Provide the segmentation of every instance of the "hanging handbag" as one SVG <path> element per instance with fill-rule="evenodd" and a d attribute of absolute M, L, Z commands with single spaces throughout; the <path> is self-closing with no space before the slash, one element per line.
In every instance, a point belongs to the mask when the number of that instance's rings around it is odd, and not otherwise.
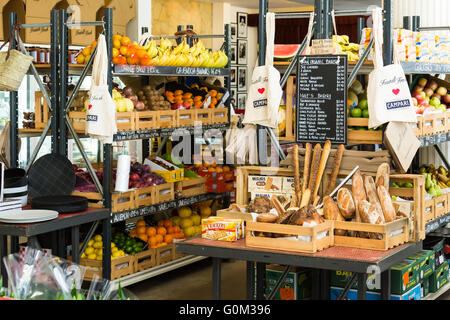
<path fill-rule="evenodd" d="M 281 101 L 283 92 L 280 83 L 280 72 L 273 67 L 274 44 L 275 30 L 275 17 L 274 13 L 267 13 L 266 18 L 267 32 L 266 65 L 255 67 L 252 77 L 252 82 L 250 86 L 246 103 L 245 114 L 243 124 L 256 124 L 273 128 L 278 128 L 278 111 Z"/>
<path fill-rule="evenodd" d="M 86 116 L 86 134 L 89 134 L 93 138 L 98 139 L 104 143 L 111 144 L 113 141 L 113 135 L 117 133 L 116 114 L 116 110 L 115 103 L 109 91 L 107 83 L 107 74 L 109 61 L 105 37 L 101 33 L 97 45 L 97 52 L 94 60 L 92 74 L 92 83 L 90 93 L 88 108 Z"/>
<path fill-rule="evenodd" d="M 33 60 L 33 57 L 32 57 L 12 48 L 12 42 L 11 37 L 8 41 L 4 42 L 0 49 L 1 51 L 8 42 L 8 50 L 0 53 L 0 91 L 18 91 L 19 87 Z M 15 25 L 12 30 L 12 34 L 13 40 L 15 36 L 15 38 L 19 48 L 20 43 L 19 30 L 19 26 Z"/>
<path fill-rule="evenodd" d="M 383 67 L 382 46 L 383 31 L 382 20 L 382 9 L 378 7 L 373 12 L 373 32 L 375 52 L 373 59 L 374 69 L 369 75 L 369 81 L 367 91 L 369 115 L 369 128 L 375 128 L 385 123 L 393 121 L 400 122 L 417 122 L 417 118 L 406 78 L 403 70 L 398 60 L 397 54 L 394 53 L 394 63 Z"/>

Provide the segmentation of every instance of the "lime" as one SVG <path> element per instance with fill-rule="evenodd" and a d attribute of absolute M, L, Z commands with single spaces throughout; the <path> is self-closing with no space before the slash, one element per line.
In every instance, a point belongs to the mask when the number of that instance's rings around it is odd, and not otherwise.
<path fill-rule="evenodd" d="M 392 187 L 397 188 L 400 186 L 395 182 L 393 182 L 392 185 Z"/>
<path fill-rule="evenodd" d="M 130 246 L 127 246 L 125 249 L 125 252 L 129 253 L 134 249 Z"/>
<path fill-rule="evenodd" d="M 369 118 L 369 113 L 368 109 L 364 109 L 362 112 L 363 119 L 364 118 Z"/>
<path fill-rule="evenodd" d="M 358 106 L 360 109 L 367 110 L 368 108 L 368 103 L 367 99 L 362 99 L 364 100 L 360 100 Z"/>
<path fill-rule="evenodd" d="M 353 108 L 351 111 L 351 117 L 357 118 L 361 118 L 362 114 L 362 110 L 359 108 Z"/>
<path fill-rule="evenodd" d="M 411 183 L 406 183 L 404 187 L 409 188 L 413 188 L 413 184 Z"/>

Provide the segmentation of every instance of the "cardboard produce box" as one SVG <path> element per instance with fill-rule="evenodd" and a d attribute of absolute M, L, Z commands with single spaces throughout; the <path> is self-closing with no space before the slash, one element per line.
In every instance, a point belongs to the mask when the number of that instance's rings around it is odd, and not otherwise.
<path fill-rule="evenodd" d="M 429 289 L 430 277 L 426 278 L 421 281 L 421 294 L 422 298 L 425 298 L 429 293 Z"/>
<path fill-rule="evenodd" d="M 28 24 L 49 23 L 50 21 L 51 10 L 61 1 L 57 0 L 25 0 L 26 12 L 25 19 L 25 23 Z M 50 26 L 46 27 L 25 28 L 25 42 L 29 43 L 38 44 L 50 44 L 51 38 L 51 31 Z"/>
<path fill-rule="evenodd" d="M 427 278 L 434 272 L 435 268 L 435 255 L 434 251 L 430 250 L 422 250 L 417 253 L 407 258 L 407 259 L 411 260 L 415 260 L 418 262 L 419 266 L 419 276 L 420 280 L 426 279 Z"/>
<path fill-rule="evenodd" d="M 345 287 L 348 282 L 351 278 L 352 276 L 352 272 L 342 271 L 343 270 L 338 270 L 336 271 L 331 271 L 330 274 L 330 286 L 338 287 L 342 288 Z M 358 281 L 359 280 L 355 280 L 351 288 L 353 289 L 357 289 Z M 373 280 L 375 276 L 374 274 L 368 274 L 368 280 L 373 281 Z M 375 292 L 379 292 L 382 290 L 380 289 L 373 289 L 371 291 Z M 367 287 L 367 283 L 366 285 L 366 289 Z"/>
<path fill-rule="evenodd" d="M 280 288 L 274 297 L 274 300 L 299 300 L 311 298 L 312 284 L 311 271 L 300 268 L 291 268 L 291 270 L 286 277 Z M 268 265 L 266 268 L 266 288 L 265 294 L 268 295 L 271 293 L 277 282 L 280 278 L 285 268 L 284 266 L 274 265 Z"/>
<path fill-rule="evenodd" d="M 19 24 L 25 23 L 25 3 L 21 0 L 0 0 L 0 8 L 2 16 L 0 20 L 0 40 L 5 41 L 9 39 L 9 30 L 10 32 L 9 23 L 10 23 L 9 16 L 11 12 L 17 13 L 17 19 Z M 21 29 L 20 35 L 23 40 L 25 37 L 25 31 Z"/>
<path fill-rule="evenodd" d="M 441 266 L 436 269 L 430 277 L 429 280 L 429 291 L 433 293 L 437 291 L 449 282 L 449 265 L 447 261 L 445 261 Z"/>
<path fill-rule="evenodd" d="M 269 176 L 250 175 L 248 178 L 248 192 L 273 193 L 271 192 L 281 192 L 283 187 L 283 178 L 285 177 L 279 176 Z"/>
<path fill-rule="evenodd" d="M 411 260 L 405 259 L 398 264 L 391 267 L 391 293 L 400 295 L 408 291 L 412 288 L 419 284 L 419 263 L 415 260 Z"/>
<path fill-rule="evenodd" d="M 435 255 L 435 270 L 441 265 L 444 263 L 445 259 L 445 254 L 444 245 L 445 239 L 444 239 L 440 237 L 431 236 L 427 236 L 426 240 L 424 240 L 423 244 L 423 248 L 425 249 L 434 251 Z"/>
<path fill-rule="evenodd" d="M 103 0 L 67 0 L 69 5 L 70 6 L 74 6 L 72 10 L 72 14 L 73 18 L 70 20 L 74 23 L 79 22 L 90 22 L 97 21 L 97 16 L 96 14 L 98 9 L 104 5 Z M 77 28 L 71 28 L 69 34 L 69 43 L 72 45 L 84 46 L 88 46 L 92 44 L 96 39 L 96 31 L 95 26 L 84 26 Z"/>
<path fill-rule="evenodd" d="M 391 294 L 390 299 L 393 300 L 402 300 L 406 301 L 411 300 L 422 300 L 421 289 L 421 285 L 417 284 L 416 286 L 407 292 L 399 295 Z M 339 297 L 343 290 L 343 288 L 331 287 L 330 290 L 330 300 L 335 300 Z M 381 293 L 368 291 L 366 294 L 366 300 L 381 300 Z M 347 300 L 358 300 L 358 293 L 356 289 L 350 289 L 347 294 L 345 298 Z"/>

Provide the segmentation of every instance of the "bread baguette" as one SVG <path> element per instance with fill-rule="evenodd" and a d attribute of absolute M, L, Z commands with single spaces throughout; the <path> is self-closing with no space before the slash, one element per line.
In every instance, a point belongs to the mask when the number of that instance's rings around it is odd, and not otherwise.
<path fill-rule="evenodd" d="M 342 144 L 338 146 L 335 155 L 333 169 L 331 174 L 330 181 L 326 195 L 330 195 L 333 190 L 334 190 L 341 163 L 345 148 L 346 147 Z"/>
<path fill-rule="evenodd" d="M 315 202 L 321 182 L 325 169 L 329 156 L 331 149 L 331 143 L 328 139 L 325 143 L 321 154 L 319 166 L 317 173 L 317 177 L 315 181 L 312 197 L 312 201 Z"/>
<path fill-rule="evenodd" d="M 318 173 L 320 165 L 321 151 L 322 149 L 320 144 L 316 144 L 313 151 L 313 154 L 311 162 L 310 176 L 308 184 L 308 188 L 311 190 L 311 194 L 313 195 L 316 183 Z"/>
<path fill-rule="evenodd" d="M 392 202 L 392 200 L 387 189 L 382 185 L 379 185 L 377 189 L 382 209 L 382 213 L 384 214 L 384 220 L 387 222 L 391 222 L 395 220 L 395 211 Z"/>
<path fill-rule="evenodd" d="M 350 219 L 354 217 L 355 213 L 355 205 L 353 197 L 351 191 L 346 188 L 340 188 L 337 194 L 337 205 L 340 211 L 340 212 L 345 219 Z"/>
<path fill-rule="evenodd" d="M 326 220 L 345 221 L 344 217 L 341 214 L 337 205 L 331 197 L 327 195 L 327 196 L 324 197 L 323 202 L 324 206 L 323 208 L 324 216 Z M 345 230 L 338 230 L 336 229 L 334 233 L 335 235 L 344 236 L 345 234 Z"/>
<path fill-rule="evenodd" d="M 310 200 L 311 192 L 309 188 L 305 190 L 302 197 L 301 202 L 299 207 L 300 209 L 307 206 L 309 204 Z"/>
<path fill-rule="evenodd" d="M 303 179 L 302 192 L 303 194 L 308 187 L 310 187 L 308 185 L 310 177 L 310 171 L 312 156 L 312 147 L 311 143 L 306 143 L 305 148 L 305 155 L 304 164 Z"/>
<path fill-rule="evenodd" d="M 293 156 L 294 176 L 294 187 L 295 193 L 297 196 L 297 206 L 301 199 L 301 194 L 300 175 L 300 170 L 299 165 L 300 167 L 299 160 L 299 149 L 297 144 L 295 144 L 293 148 Z"/>
<path fill-rule="evenodd" d="M 365 179 L 365 183 L 364 183 L 367 196 L 367 200 L 373 205 L 376 207 L 378 212 L 383 212 L 378 196 L 377 189 L 375 185 L 375 183 L 372 176 L 366 176 Z M 386 220 L 384 219 L 384 215 L 381 216 L 382 220 L 382 224 Z"/>
<path fill-rule="evenodd" d="M 388 191 L 389 187 L 389 181 L 390 171 L 390 167 L 388 163 L 383 163 L 378 167 L 377 171 L 375 183 L 377 188 L 379 185 L 383 185 Z"/>
<path fill-rule="evenodd" d="M 285 213 L 285 209 L 284 208 L 279 200 L 277 195 L 273 195 L 275 196 L 272 196 L 271 200 L 279 216 L 281 216 Z"/>
<path fill-rule="evenodd" d="M 355 173 L 352 178 L 352 192 L 354 200 L 355 206 L 355 216 L 356 222 L 361 222 L 361 220 L 359 212 L 359 203 L 362 201 L 367 199 L 362 176 L 360 170 L 358 169 Z"/>

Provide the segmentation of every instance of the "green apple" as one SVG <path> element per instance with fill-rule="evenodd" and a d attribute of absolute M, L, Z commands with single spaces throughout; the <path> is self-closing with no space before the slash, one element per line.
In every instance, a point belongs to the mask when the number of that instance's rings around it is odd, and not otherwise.
<path fill-rule="evenodd" d="M 355 118 L 361 118 L 362 116 L 362 110 L 359 108 L 353 108 L 351 111 L 351 116 Z"/>
<path fill-rule="evenodd" d="M 362 109 L 363 110 L 369 109 L 368 108 L 368 103 L 367 99 L 363 99 L 365 100 L 360 100 L 359 103 L 358 107 Z"/>
<path fill-rule="evenodd" d="M 362 112 L 363 119 L 364 118 L 369 118 L 369 113 L 368 109 L 364 109 Z"/>

